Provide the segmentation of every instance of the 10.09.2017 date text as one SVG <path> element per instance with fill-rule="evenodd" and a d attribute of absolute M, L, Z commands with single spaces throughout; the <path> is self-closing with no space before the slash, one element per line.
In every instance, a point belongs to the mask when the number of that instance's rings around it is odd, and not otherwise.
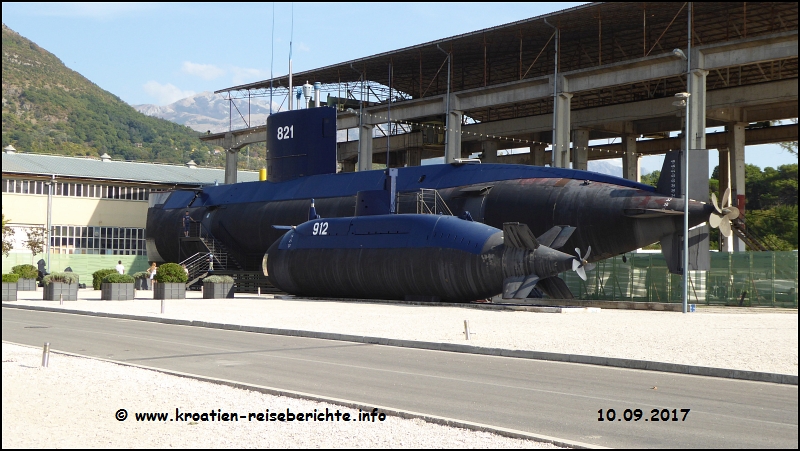
<path fill-rule="evenodd" d="M 649 418 L 644 417 L 644 422 L 650 422 L 685 421 L 690 409 L 665 409 L 651 409 Z M 625 409 L 621 417 L 617 417 L 615 409 L 598 409 L 598 421 L 638 421 L 642 420 L 644 413 L 642 409 Z"/>

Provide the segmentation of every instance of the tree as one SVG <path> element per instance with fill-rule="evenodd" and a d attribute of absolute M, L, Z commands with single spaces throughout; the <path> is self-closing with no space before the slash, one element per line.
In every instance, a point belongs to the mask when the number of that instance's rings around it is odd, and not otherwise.
<path fill-rule="evenodd" d="M 798 142 L 796 141 L 794 142 L 785 142 L 777 143 L 780 147 L 796 157 L 798 156 Z M 798 123 L 798 117 L 791 120 L 796 124 Z"/>
<path fill-rule="evenodd" d="M 27 240 L 24 242 L 24 246 L 32 252 L 32 264 L 36 254 L 41 254 L 44 250 L 46 238 L 46 229 L 41 226 L 34 226 L 26 229 Z"/>
<path fill-rule="evenodd" d="M 13 231 L 9 225 L 8 227 L 8 220 L 6 220 L 4 214 L 2 214 L 2 252 L 4 256 L 8 257 L 10 252 L 13 247 L 12 239 Z"/>

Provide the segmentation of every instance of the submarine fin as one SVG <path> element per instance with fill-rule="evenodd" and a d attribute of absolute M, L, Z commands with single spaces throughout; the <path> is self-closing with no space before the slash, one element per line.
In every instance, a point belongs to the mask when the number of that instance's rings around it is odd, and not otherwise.
<path fill-rule="evenodd" d="M 557 276 L 541 279 L 538 284 L 538 288 L 542 291 L 549 297 L 552 299 L 575 299 L 569 288 L 563 280 Z"/>
<path fill-rule="evenodd" d="M 665 258 L 669 272 L 675 274 L 682 274 L 681 265 L 682 267 L 681 254 L 682 234 L 676 232 L 675 234 L 667 235 L 661 238 L 660 243 L 661 241 L 662 254 Z"/>
<path fill-rule="evenodd" d="M 537 249 L 539 247 L 539 243 L 526 224 L 514 223 L 503 223 L 504 241 L 505 245 L 509 247 L 533 250 Z"/>
<path fill-rule="evenodd" d="M 538 237 L 537 240 L 539 244 L 554 249 L 558 249 L 562 247 L 576 229 L 575 227 L 567 226 L 555 226 Z"/>
<path fill-rule="evenodd" d="M 503 295 L 502 294 L 503 299 L 526 299 L 536 285 L 539 280 L 539 275 L 532 274 L 525 277 L 521 276 L 509 277 L 504 280 Z"/>
<path fill-rule="evenodd" d="M 682 167 L 681 158 L 682 152 L 678 150 L 666 152 L 658 183 L 657 181 L 656 192 L 669 197 L 678 198 L 682 197 L 682 188 L 681 177 Z"/>
<path fill-rule="evenodd" d="M 553 249 L 560 249 L 566 242 L 571 236 L 576 229 L 575 227 L 569 226 L 562 226 L 562 230 L 553 242 L 547 247 L 551 247 Z"/>

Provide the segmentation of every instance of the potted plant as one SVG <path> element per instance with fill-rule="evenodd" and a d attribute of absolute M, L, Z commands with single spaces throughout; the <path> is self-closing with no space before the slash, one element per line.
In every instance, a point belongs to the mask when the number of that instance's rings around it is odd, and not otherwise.
<path fill-rule="evenodd" d="M 77 300 L 77 295 L 79 279 L 78 275 L 71 272 L 54 272 L 44 277 L 44 291 L 43 300 L 59 300 L 62 295 L 64 300 Z"/>
<path fill-rule="evenodd" d="M 234 280 L 231 276 L 221 275 L 212 275 L 214 276 L 209 276 L 203 279 L 203 299 L 212 299 L 233 298 L 235 293 Z"/>
<path fill-rule="evenodd" d="M 155 276 L 156 283 L 154 289 L 154 299 L 185 299 L 186 283 L 188 278 L 185 271 L 179 264 L 173 263 L 165 263 L 159 267 Z"/>
<path fill-rule="evenodd" d="M 131 274 L 135 281 L 134 284 L 134 289 L 139 290 L 149 290 L 149 274 L 145 271 L 142 271 Z"/>
<path fill-rule="evenodd" d="M 17 300 L 18 283 L 19 275 L 11 273 L 13 274 L 2 274 L 2 302 L 15 301 Z"/>
<path fill-rule="evenodd" d="M 103 269 L 93 272 L 93 278 L 92 285 L 95 290 L 101 290 L 101 284 L 103 283 L 103 279 L 107 276 L 113 274 L 118 274 L 117 270 L 113 269 Z"/>
<path fill-rule="evenodd" d="M 11 272 L 19 276 L 17 283 L 17 291 L 37 291 L 37 285 L 36 280 L 38 276 L 38 268 L 29 264 L 13 266 Z"/>
<path fill-rule="evenodd" d="M 120 274 L 115 272 L 104 277 L 101 286 L 101 300 L 134 300 L 134 277 L 126 274 Z"/>

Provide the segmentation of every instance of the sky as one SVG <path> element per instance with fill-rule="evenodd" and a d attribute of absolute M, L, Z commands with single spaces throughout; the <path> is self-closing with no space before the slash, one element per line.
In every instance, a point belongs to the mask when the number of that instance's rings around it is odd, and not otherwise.
<path fill-rule="evenodd" d="M 548 3 L 407 3 L 176 3 L 34 3 L 2 2 L 3 24 L 62 59 L 64 64 L 131 105 L 146 104 L 165 105 L 195 94 L 262 80 L 288 73 L 289 44 L 292 40 L 293 72 L 313 69 L 567 9 L 582 4 L 566 2 Z M 796 163 L 798 159 L 775 145 L 747 146 L 746 162 L 762 167 Z M 650 170 L 660 169 L 663 157 L 644 157 L 641 166 Z M 710 157 L 710 171 L 718 163 L 715 151 Z"/>

